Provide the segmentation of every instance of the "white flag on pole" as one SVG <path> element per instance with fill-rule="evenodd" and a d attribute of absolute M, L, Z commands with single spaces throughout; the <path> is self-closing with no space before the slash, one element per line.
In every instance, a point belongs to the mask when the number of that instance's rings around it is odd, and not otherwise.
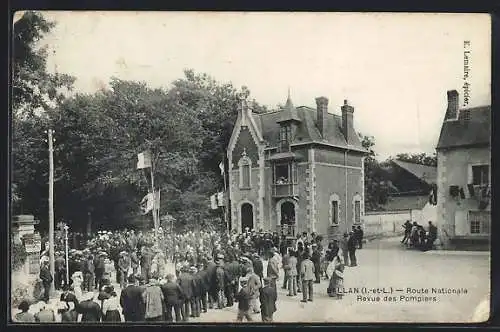
<path fill-rule="evenodd" d="M 211 205 L 211 209 L 217 209 L 217 199 L 216 194 L 214 194 L 210 196 Z"/>
<path fill-rule="evenodd" d="M 223 174 L 224 176 L 224 165 L 222 161 L 221 161 L 219 165 L 220 171 L 222 176 Z"/>
<path fill-rule="evenodd" d="M 154 197 L 153 193 L 149 193 L 141 200 L 140 204 L 141 210 L 144 215 L 148 213 L 153 210 L 154 204 Z"/>
<path fill-rule="evenodd" d="M 150 153 L 149 151 L 145 151 L 138 154 L 137 170 L 138 169 L 150 168 L 151 166 L 151 158 Z"/>

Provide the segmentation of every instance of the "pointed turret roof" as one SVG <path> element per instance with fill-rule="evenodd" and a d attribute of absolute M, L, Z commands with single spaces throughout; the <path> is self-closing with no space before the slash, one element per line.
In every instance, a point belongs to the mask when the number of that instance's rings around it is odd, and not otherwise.
<path fill-rule="evenodd" d="M 290 96 L 290 88 L 288 91 L 288 95 L 286 103 L 284 107 L 281 111 L 281 114 L 282 112 L 280 119 L 276 122 L 294 121 L 301 122 L 296 109 L 294 106 Z"/>

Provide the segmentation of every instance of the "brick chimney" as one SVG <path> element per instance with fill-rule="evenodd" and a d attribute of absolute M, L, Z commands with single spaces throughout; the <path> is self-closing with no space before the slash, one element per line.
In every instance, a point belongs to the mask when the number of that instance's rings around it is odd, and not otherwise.
<path fill-rule="evenodd" d="M 455 120 L 457 119 L 459 104 L 459 96 L 457 90 L 451 90 L 447 91 L 447 98 L 448 104 L 446 113 L 445 118 L 445 120 Z"/>
<path fill-rule="evenodd" d="M 344 104 L 341 108 L 342 118 L 342 132 L 345 138 L 347 143 L 349 144 L 349 135 L 353 135 L 349 132 L 352 130 L 353 126 L 353 118 L 354 108 L 348 104 L 348 100 L 344 100 Z"/>
<path fill-rule="evenodd" d="M 316 98 L 317 110 L 317 126 L 323 138 L 325 138 L 327 125 L 328 105 L 328 98 L 324 97 L 318 97 Z"/>

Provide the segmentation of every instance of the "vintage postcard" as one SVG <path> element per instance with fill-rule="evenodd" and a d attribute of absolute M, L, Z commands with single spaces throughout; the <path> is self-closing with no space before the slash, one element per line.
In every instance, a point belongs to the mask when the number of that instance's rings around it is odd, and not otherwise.
<path fill-rule="evenodd" d="M 16 13 L 13 21 L 11 199 L 10 265 L 11 324 L 63 324 L 95 322 L 160 324 L 261 322 L 342 323 L 460 323 L 485 322 L 490 316 L 491 153 L 491 20 L 489 14 L 363 13 L 25 11 Z"/>

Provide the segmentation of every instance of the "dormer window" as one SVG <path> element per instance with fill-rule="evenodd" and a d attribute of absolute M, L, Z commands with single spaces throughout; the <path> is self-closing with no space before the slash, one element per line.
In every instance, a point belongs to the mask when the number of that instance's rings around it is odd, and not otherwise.
<path fill-rule="evenodd" d="M 290 124 L 282 124 L 280 128 L 280 150 L 283 151 L 288 151 L 291 138 L 291 128 Z"/>

